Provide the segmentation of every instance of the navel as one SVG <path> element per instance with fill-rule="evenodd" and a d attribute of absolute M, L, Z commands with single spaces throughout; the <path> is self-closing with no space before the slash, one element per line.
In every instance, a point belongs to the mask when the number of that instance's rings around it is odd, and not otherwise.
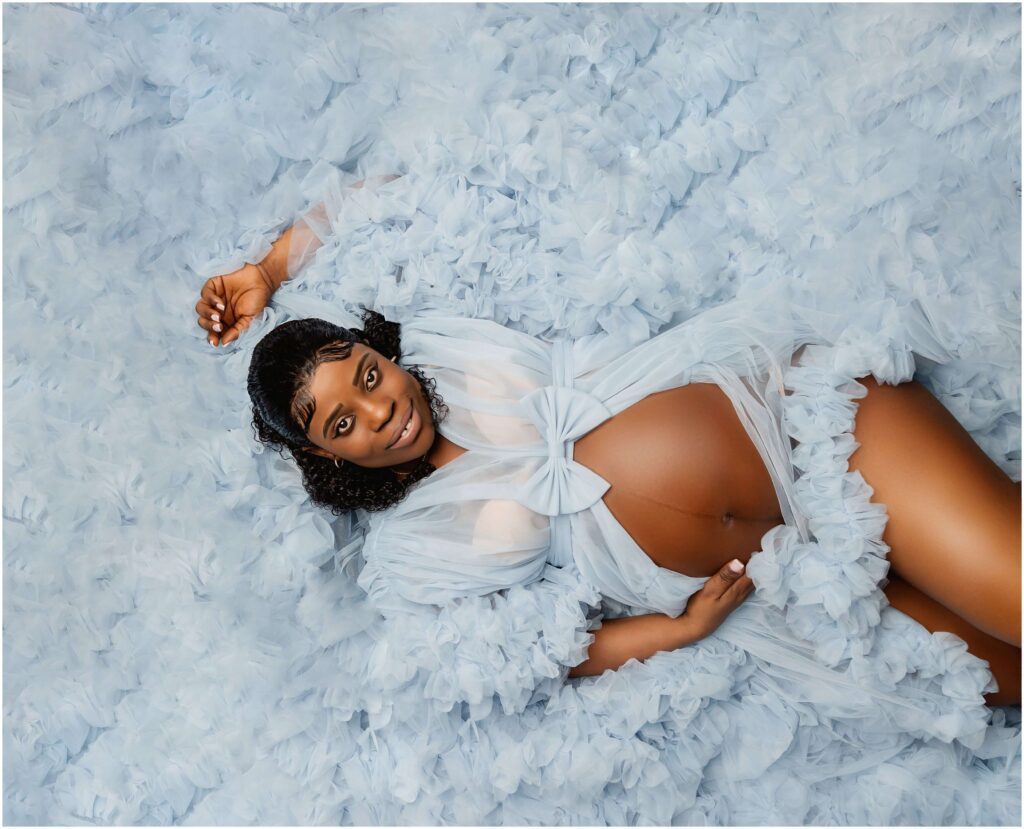
<path fill-rule="evenodd" d="M 722 513 L 711 513 L 687 509 L 676 504 L 672 504 L 644 493 L 634 492 L 630 488 L 619 485 L 613 485 L 605 495 L 604 500 L 624 496 L 655 504 L 663 508 L 684 516 L 696 518 L 718 518 L 723 525 L 730 526 L 737 522 L 748 523 L 782 522 L 782 517 L 780 513 L 768 516 L 745 515 L 738 518 L 733 511 L 726 511 Z"/>

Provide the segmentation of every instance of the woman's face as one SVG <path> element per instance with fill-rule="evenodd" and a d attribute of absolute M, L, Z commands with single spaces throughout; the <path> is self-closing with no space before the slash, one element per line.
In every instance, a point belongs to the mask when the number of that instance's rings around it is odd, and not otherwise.
<path fill-rule="evenodd" d="M 368 468 L 390 467 L 417 460 L 426 454 L 434 442 L 435 431 L 429 405 L 417 380 L 406 370 L 365 344 L 353 343 L 351 353 L 347 359 L 324 362 L 317 369 L 308 388 L 315 404 L 306 434 L 317 448 L 310 451 L 328 458 L 336 458 Z M 403 436 L 403 426 L 410 426 Z"/>

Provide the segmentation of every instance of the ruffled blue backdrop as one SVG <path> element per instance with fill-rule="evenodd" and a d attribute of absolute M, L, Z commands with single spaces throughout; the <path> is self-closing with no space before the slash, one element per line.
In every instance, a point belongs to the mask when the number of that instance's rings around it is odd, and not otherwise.
<path fill-rule="evenodd" d="M 825 292 L 833 279 L 862 279 L 896 297 L 929 296 L 937 328 L 960 344 L 956 362 L 922 366 L 921 376 L 1004 471 L 1020 479 L 1020 9 L 1017 5 L 565 6 L 4 5 L 4 817 L 7 823 L 1020 823 L 1020 707 L 998 708 L 980 756 L 959 745 L 918 741 L 880 768 L 847 768 L 814 780 L 788 778 L 784 759 L 767 771 L 743 765 L 752 732 L 783 745 L 796 727 L 745 721 L 723 678 L 744 668 L 733 648 L 697 648 L 631 664 L 513 717 L 455 694 L 444 712 L 441 680 L 397 663 L 353 579 L 359 560 L 348 526 L 309 506 L 295 467 L 254 443 L 249 426 L 244 370 L 258 336 L 288 315 L 331 308 L 345 322 L 359 302 L 385 311 L 428 306 L 492 319 L 529 332 L 583 334 L 635 324 L 657 330 L 734 294 L 745 281 L 792 277 Z M 397 170 L 418 182 L 400 199 L 365 195 L 333 243 L 238 345 L 215 352 L 191 311 L 204 278 L 259 259 L 317 189 L 331 164 L 353 179 Z"/>

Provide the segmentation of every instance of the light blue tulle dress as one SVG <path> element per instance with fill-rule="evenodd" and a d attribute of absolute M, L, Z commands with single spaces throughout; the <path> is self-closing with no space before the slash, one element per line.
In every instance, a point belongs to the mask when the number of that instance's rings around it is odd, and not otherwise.
<path fill-rule="evenodd" d="M 990 674 L 951 634 L 932 634 L 883 603 L 884 512 L 847 468 L 859 376 L 919 377 L 1008 475 L 1020 479 L 1020 5 L 1007 3 L 313 4 L 8 4 L 4 6 L 4 647 L 4 823 L 22 825 L 1020 825 L 1020 707 L 983 707 Z M 659 608 L 677 614 L 697 584 L 649 566 L 603 511 L 595 482 L 567 459 L 577 415 L 596 417 L 663 383 L 685 382 L 721 370 L 792 515 L 750 560 L 757 591 L 712 637 L 594 677 L 566 680 L 602 619 Z M 357 328 L 360 303 L 404 324 L 405 364 L 433 365 L 452 414 L 441 430 L 471 451 L 426 480 L 390 515 L 334 517 L 310 503 L 297 465 L 254 440 L 244 370 L 260 336 L 284 319 L 318 315 Z M 341 170 L 338 187 L 378 174 L 403 173 L 394 183 L 332 203 L 320 257 L 227 350 L 210 348 L 192 310 L 204 279 L 261 260 L 302 207 L 320 196 L 327 168 Z M 441 589 L 459 552 L 458 578 L 479 588 L 482 576 L 515 586 L 435 604 L 416 600 Z M 558 507 L 556 516 L 514 499 L 452 497 L 465 479 Z M 647 382 L 621 355 L 652 357 L 667 343 L 681 350 Z M 459 392 L 468 353 L 504 354 L 486 363 L 485 383 Z M 520 435 L 476 401 L 513 408 Z M 956 356 L 935 364 L 931 334 Z M 774 282 L 754 315 L 755 281 Z M 460 320 L 435 332 L 437 312 Z"/>
<path fill-rule="evenodd" d="M 599 619 L 650 611 L 677 616 L 704 581 L 656 566 L 601 501 L 609 483 L 573 459 L 573 441 L 649 394 L 695 382 L 715 383 L 726 393 L 771 474 L 786 523 L 767 532 L 747 568 L 758 590 L 711 636 L 691 647 L 651 658 L 670 664 L 678 678 L 670 707 L 688 713 L 665 738 L 723 747 L 712 755 L 687 749 L 687 773 L 709 791 L 777 775 L 781 797 L 799 797 L 798 788 L 876 769 L 889 780 L 886 797 L 947 797 L 982 758 L 1019 753 L 1019 728 L 991 726 L 982 694 L 996 688 L 987 663 L 970 654 L 957 636 L 929 631 L 888 604 L 880 588 L 888 567 L 881 537 L 887 514 L 859 473 L 847 471 L 857 399 L 866 392 L 853 378 L 870 374 L 883 383 L 904 382 L 914 374 L 915 355 L 939 361 L 946 356 L 921 307 L 865 296 L 841 313 L 842 291 L 836 291 L 836 312 L 802 303 L 799 290 L 751 284 L 740 296 L 649 338 L 643 328 L 549 341 L 489 321 L 428 313 L 402 321 L 403 365 L 418 365 L 434 380 L 451 413 L 438 426 L 442 435 L 469 450 L 414 485 L 405 500 L 383 512 L 362 514 L 366 529 L 359 583 L 390 622 L 395 667 L 405 675 L 422 666 L 432 675 L 426 694 L 445 711 L 466 702 L 470 721 L 489 715 L 496 700 L 506 713 L 543 710 L 535 740 L 512 752 L 480 755 L 512 789 L 544 772 L 544 761 L 564 749 L 599 781 L 605 763 L 622 761 L 623 742 L 600 743 L 601 734 L 567 734 L 543 718 L 562 710 L 618 710 L 617 720 L 642 724 L 651 718 L 651 689 L 614 676 L 567 681 L 568 668 L 583 661 Z M 897 775 L 897 758 L 924 740 L 933 748 Z"/>

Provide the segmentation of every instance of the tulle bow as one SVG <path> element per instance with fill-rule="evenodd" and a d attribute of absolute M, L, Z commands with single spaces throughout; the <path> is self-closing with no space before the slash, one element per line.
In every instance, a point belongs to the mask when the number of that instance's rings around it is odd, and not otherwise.
<path fill-rule="evenodd" d="M 525 485 L 520 501 L 531 510 L 548 516 L 573 513 L 587 508 L 600 499 L 611 485 L 591 470 L 568 457 L 568 442 L 583 436 L 611 416 L 611 411 L 598 399 L 584 392 L 560 386 L 549 385 L 532 392 L 522 398 L 521 403 L 525 414 L 535 425 L 547 444 L 548 460 L 531 477 Z"/>

